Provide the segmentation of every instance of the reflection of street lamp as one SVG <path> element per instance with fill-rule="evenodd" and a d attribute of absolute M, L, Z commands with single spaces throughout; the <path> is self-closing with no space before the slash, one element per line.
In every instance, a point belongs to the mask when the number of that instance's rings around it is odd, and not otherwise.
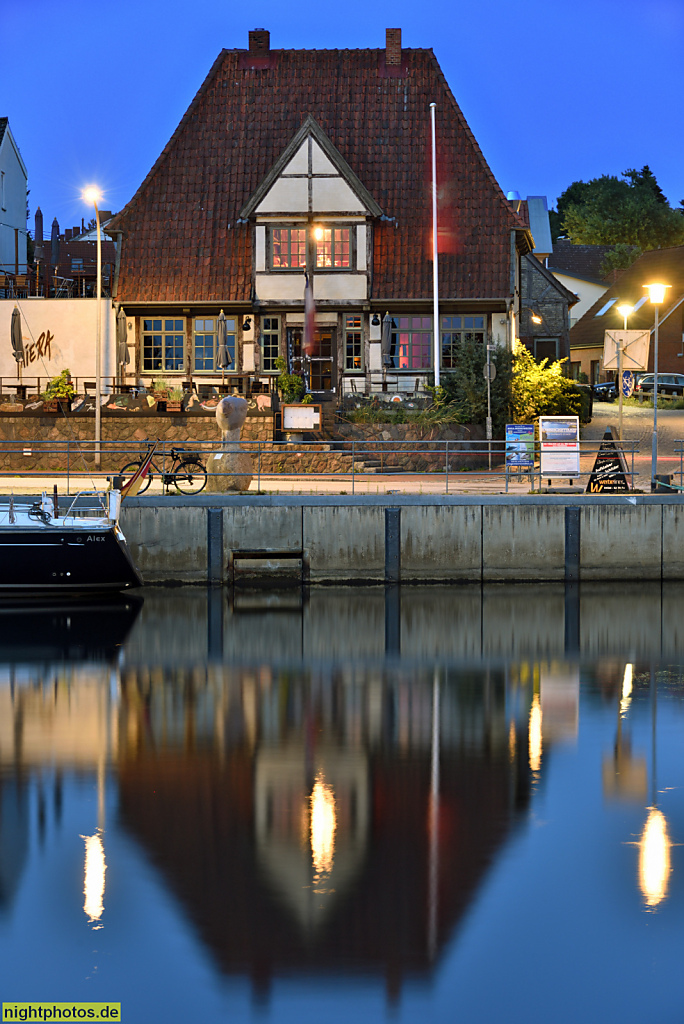
<path fill-rule="evenodd" d="M 619 407 L 618 432 L 618 437 L 621 442 L 622 438 L 623 393 L 622 361 L 623 341 L 620 340 L 617 347 L 618 351 L 618 385 Z M 623 318 L 623 328 L 626 333 L 627 327 L 627 320 L 634 310 L 634 307 L 628 303 L 622 303 L 616 307 L 618 312 Z"/>
<path fill-rule="evenodd" d="M 101 292 L 101 243 L 100 220 L 98 205 L 102 197 L 100 190 L 95 187 L 90 187 L 83 191 L 82 197 L 85 202 L 94 206 L 96 217 L 97 241 L 96 317 L 96 399 L 95 422 L 95 466 L 99 468 L 100 464 L 101 424 Z"/>
<path fill-rule="evenodd" d="M 651 482 L 652 490 L 656 490 L 657 461 L 658 451 L 657 420 L 658 398 L 658 329 L 659 325 L 658 314 L 658 306 L 664 302 L 667 288 L 672 286 L 659 283 L 652 283 L 643 286 L 648 292 L 648 296 L 655 309 L 654 340 L 654 415 L 652 439 L 652 463 Z"/>

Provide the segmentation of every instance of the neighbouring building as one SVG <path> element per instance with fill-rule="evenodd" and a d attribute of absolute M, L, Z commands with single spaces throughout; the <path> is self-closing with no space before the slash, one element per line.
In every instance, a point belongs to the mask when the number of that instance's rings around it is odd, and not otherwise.
<path fill-rule="evenodd" d="M 34 237 L 35 241 L 34 264 L 29 287 L 29 292 L 47 297 L 93 297 L 96 293 L 97 265 L 97 244 L 96 229 L 86 230 L 84 223 L 61 231 L 57 218 L 53 219 L 50 238 L 44 239 L 43 213 L 38 206 L 34 221 Z M 113 241 L 103 233 L 101 240 L 102 276 L 101 280 L 102 296 L 110 296 L 116 257 L 116 247 Z M 103 227 L 112 217 L 111 211 L 101 211 L 101 222 Z"/>
<path fill-rule="evenodd" d="M 0 117 L 0 277 L 0 297 L 5 297 L 12 289 L 13 281 L 5 281 L 5 275 L 9 274 L 13 276 L 27 274 L 27 170 L 16 142 L 12 134 L 7 117 Z"/>
<path fill-rule="evenodd" d="M 670 284 L 665 302 L 659 310 L 659 373 L 684 373 L 684 246 L 647 251 L 621 274 L 617 282 L 605 291 L 570 331 L 571 360 L 576 376 L 583 371 L 593 384 L 607 378 L 603 368 L 603 351 L 605 331 L 623 328 L 624 322 L 616 307 L 622 302 L 632 304 L 635 312 L 628 319 L 628 329 L 650 329 L 653 338 L 654 312 L 643 286 L 655 282 Z M 653 371 L 653 344 L 651 344 L 648 369 Z"/>
<path fill-rule="evenodd" d="M 557 279 L 568 289 L 577 295 L 578 300 L 572 311 L 570 326 L 574 326 L 604 293 L 610 287 L 612 280 L 602 273 L 602 265 L 607 255 L 615 249 L 614 245 L 577 245 L 566 239 L 559 239 L 554 242 L 552 251 L 548 256 L 546 264 Z"/>
<path fill-rule="evenodd" d="M 456 364 L 462 338 L 487 341 L 508 346 L 517 335 L 521 257 L 534 248 L 529 226 L 503 194 L 465 120 L 431 50 L 402 48 L 401 29 L 387 29 L 385 48 L 349 50 L 272 50 L 268 30 L 249 32 L 249 49 L 223 49 L 178 127 L 130 203 L 110 221 L 107 230 L 120 246 L 112 298 L 123 306 L 135 345 L 129 377 L 221 380 L 216 364 L 217 320 L 222 309 L 228 325 L 229 374 L 250 375 L 267 387 L 281 356 L 291 372 L 304 374 L 309 390 L 323 401 L 351 390 L 420 390 L 433 370 L 433 285 L 430 103 L 436 103 L 439 221 L 438 226 L 441 365 L 446 372 Z M 316 344 L 307 358 L 303 352 L 305 274 L 310 279 L 316 306 Z M 392 320 L 389 342 L 382 351 L 382 321 L 387 312 Z"/>

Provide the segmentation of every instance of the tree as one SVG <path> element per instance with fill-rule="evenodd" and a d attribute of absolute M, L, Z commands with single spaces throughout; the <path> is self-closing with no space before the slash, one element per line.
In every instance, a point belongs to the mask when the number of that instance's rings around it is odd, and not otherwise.
<path fill-rule="evenodd" d="M 642 253 L 640 246 L 633 246 L 622 243 L 619 243 L 610 251 L 605 256 L 600 266 L 600 272 L 603 278 L 607 278 L 613 270 L 622 269 L 627 269 Z"/>
<path fill-rule="evenodd" d="M 559 196 L 554 221 L 574 244 L 632 245 L 638 246 L 642 251 L 684 243 L 684 219 L 681 210 L 672 210 L 649 167 L 645 165 L 640 171 L 629 169 L 620 177 L 605 175 L 587 182 L 574 182 Z"/>
<path fill-rule="evenodd" d="M 510 410 L 511 422 L 520 423 L 531 423 L 540 415 L 577 415 L 584 419 L 582 390 L 564 375 L 563 359 L 549 364 L 547 358 L 537 363 L 528 348 L 517 340 L 513 348 L 513 356 L 512 375 L 510 383 Z"/>

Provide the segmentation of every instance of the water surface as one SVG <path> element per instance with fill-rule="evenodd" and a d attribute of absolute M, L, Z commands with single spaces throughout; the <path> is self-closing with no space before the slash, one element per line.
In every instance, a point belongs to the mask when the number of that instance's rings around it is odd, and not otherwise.
<path fill-rule="evenodd" d="M 179 588 L 84 607 L 0 609 L 0 939 L 3 1001 L 121 1001 L 124 1021 L 443 1021 L 676 1021 L 682 1016 L 684 773 L 684 587 L 588 586 L 331 589 L 277 594 Z"/>

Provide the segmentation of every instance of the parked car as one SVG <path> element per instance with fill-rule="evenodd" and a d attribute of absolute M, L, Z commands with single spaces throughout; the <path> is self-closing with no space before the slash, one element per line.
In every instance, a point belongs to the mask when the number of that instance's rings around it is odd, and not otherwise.
<path fill-rule="evenodd" d="M 684 396 L 684 374 L 662 373 L 658 373 L 658 393 L 661 395 L 669 395 Z M 642 376 L 635 385 L 635 394 L 653 394 L 654 384 L 654 374 L 650 373 Z"/>
<path fill-rule="evenodd" d="M 595 384 L 592 387 L 593 394 L 596 399 L 600 401 L 613 402 L 618 396 L 617 387 L 614 381 L 609 381 L 601 383 Z"/>

